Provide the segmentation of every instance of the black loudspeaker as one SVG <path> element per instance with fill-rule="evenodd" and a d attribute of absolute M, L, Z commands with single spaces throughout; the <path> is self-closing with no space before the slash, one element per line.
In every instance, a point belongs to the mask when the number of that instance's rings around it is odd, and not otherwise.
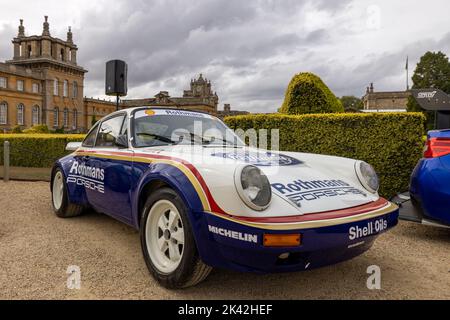
<path fill-rule="evenodd" d="M 127 65 L 125 61 L 119 60 L 111 60 L 106 63 L 105 91 L 106 95 L 123 96 L 127 95 Z"/>

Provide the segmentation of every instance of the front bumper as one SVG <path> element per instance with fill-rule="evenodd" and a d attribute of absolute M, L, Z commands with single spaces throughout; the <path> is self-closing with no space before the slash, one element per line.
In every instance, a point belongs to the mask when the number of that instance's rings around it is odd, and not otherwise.
<path fill-rule="evenodd" d="M 305 223 L 283 224 L 256 224 L 237 221 L 209 213 L 204 213 L 205 218 L 201 227 L 201 235 L 197 242 L 201 258 L 206 263 L 214 267 L 220 267 L 240 271 L 267 273 L 298 271 L 315 268 L 347 260 L 361 254 L 369 249 L 378 235 L 395 226 L 398 222 L 398 207 L 390 202 L 385 209 L 349 217 L 310 221 Z M 301 234 L 301 245 L 293 247 L 266 247 L 263 243 L 264 234 Z"/>

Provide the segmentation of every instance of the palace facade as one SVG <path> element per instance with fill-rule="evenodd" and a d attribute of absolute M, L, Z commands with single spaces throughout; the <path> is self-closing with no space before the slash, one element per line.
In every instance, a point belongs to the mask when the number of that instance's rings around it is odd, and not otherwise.
<path fill-rule="evenodd" d="M 91 127 L 93 122 L 116 110 L 116 104 L 109 101 L 84 97 L 84 81 L 87 70 L 77 64 L 77 58 L 78 47 L 73 40 L 73 34 L 69 26 L 65 40 L 51 36 L 48 16 L 44 18 L 42 34 L 29 36 L 25 35 L 25 27 L 21 19 L 17 35 L 12 41 L 14 53 L 12 59 L 0 63 L 0 132 L 8 132 L 19 125 L 22 129 L 45 123 L 50 129 L 62 128 L 69 132 L 85 132 Z M 190 83 L 190 89 L 184 91 L 182 97 L 171 97 L 167 91 L 161 91 L 152 98 L 136 99 L 128 99 L 120 101 L 120 108 L 149 105 L 194 110 L 217 114 L 218 96 L 212 89 L 211 82 L 201 75 L 196 79 L 192 79 Z"/>

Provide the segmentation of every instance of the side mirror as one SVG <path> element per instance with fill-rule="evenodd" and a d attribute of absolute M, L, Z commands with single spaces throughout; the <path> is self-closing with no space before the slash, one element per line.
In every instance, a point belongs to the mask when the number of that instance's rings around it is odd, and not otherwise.
<path fill-rule="evenodd" d="M 68 151 L 75 151 L 79 148 L 81 147 L 82 143 L 80 142 L 70 142 L 67 144 L 65 149 Z"/>
<path fill-rule="evenodd" d="M 115 145 L 119 147 L 120 148 L 128 148 L 128 140 L 127 135 L 119 135 L 115 140 Z"/>

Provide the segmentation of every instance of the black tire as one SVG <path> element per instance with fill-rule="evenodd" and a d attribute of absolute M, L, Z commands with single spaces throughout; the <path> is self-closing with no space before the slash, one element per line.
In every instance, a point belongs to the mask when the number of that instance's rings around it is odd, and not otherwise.
<path fill-rule="evenodd" d="M 58 217 L 62 218 L 66 218 L 75 217 L 80 215 L 84 212 L 84 207 L 80 205 L 74 204 L 70 202 L 68 197 L 67 190 L 64 173 L 58 167 L 53 173 L 51 181 L 52 201 L 52 206 L 55 213 Z M 61 204 L 58 209 L 55 205 L 54 196 L 55 189 L 54 191 L 54 183 L 55 179 L 60 173 L 63 179 L 62 190 L 63 194 Z"/>
<path fill-rule="evenodd" d="M 140 237 L 142 250 L 145 262 L 152 276 L 164 287 L 170 289 L 179 289 L 194 286 L 205 279 L 211 271 L 212 267 L 208 266 L 200 259 L 194 238 L 191 225 L 187 215 L 188 211 L 183 201 L 175 191 L 169 188 L 161 188 L 152 193 L 148 198 L 143 209 L 140 225 Z M 145 231 L 149 213 L 153 205 L 160 200 L 168 200 L 176 207 L 180 215 L 183 225 L 184 234 L 185 238 L 183 251 L 181 260 L 177 268 L 172 273 L 164 273 L 160 272 L 151 259 L 147 246 L 146 232 Z"/>

